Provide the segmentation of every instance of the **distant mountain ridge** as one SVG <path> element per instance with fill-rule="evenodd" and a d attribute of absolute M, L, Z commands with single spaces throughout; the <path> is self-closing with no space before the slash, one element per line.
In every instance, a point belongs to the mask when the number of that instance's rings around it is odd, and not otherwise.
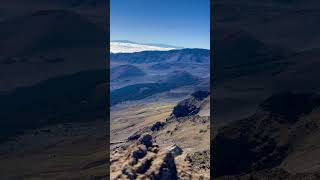
<path fill-rule="evenodd" d="M 141 52 L 127 53 L 123 53 L 111 54 L 111 61 L 117 62 L 135 63 L 139 64 L 144 63 L 149 63 L 164 62 L 169 63 L 167 62 L 195 63 L 209 63 L 210 61 L 210 50 L 204 49 L 173 49 L 175 50 L 165 51 L 147 51 Z"/>

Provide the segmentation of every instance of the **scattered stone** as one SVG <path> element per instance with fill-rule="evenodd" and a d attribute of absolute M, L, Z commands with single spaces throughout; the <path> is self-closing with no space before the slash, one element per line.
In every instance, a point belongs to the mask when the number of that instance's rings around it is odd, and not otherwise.
<path fill-rule="evenodd" d="M 152 137 L 150 134 L 143 134 L 138 140 L 138 142 L 146 146 L 147 147 L 148 147 L 152 146 L 153 142 Z"/>
<path fill-rule="evenodd" d="M 164 127 L 166 123 L 164 122 L 157 122 L 154 124 L 153 125 L 151 128 L 152 131 L 158 131 Z"/>
<path fill-rule="evenodd" d="M 143 128 L 136 132 L 130 136 L 128 137 L 128 141 L 134 141 L 138 140 L 141 136 L 143 134 L 152 132 L 150 131 L 150 127 L 146 127 L 144 128 Z"/>
<path fill-rule="evenodd" d="M 131 141 L 139 139 L 141 135 L 140 133 L 134 133 L 134 134 L 128 137 L 128 141 Z"/>
<path fill-rule="evenodd" d="M 186 158 L 190 163 L 194 167 L 198 169 L 210 169 L 210 150 L 205 150 L 207 151 L 203 151 L 192 153 L 193 154 L 188 154 Z"/>
<path fill-rule="evenodd" d="M 138 148 L 132 152 L 132 157 L 136 159 L 140 159 L 144 157 L 147 153 L 147 150 L 145 146 L 138 146 Z"/>
<path fill-rule="evenodd" d="M 170 147 L 169 146 L 168 151 L 175 157 L 176 157 L 182 154 L 183 152 L 183 151 L 179 146 L 175 145 L 174 145 Z"/>

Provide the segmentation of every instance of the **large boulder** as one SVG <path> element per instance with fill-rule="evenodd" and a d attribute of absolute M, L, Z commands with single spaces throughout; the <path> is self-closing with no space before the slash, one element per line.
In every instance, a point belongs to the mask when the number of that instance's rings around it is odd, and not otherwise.
<path fill-rule="evenodd" d="M 149 134 L 144 134 L 138 139 L 138 143 L 145 145 L 147 147 L 148 147 L 152 146 L 153 142 L 152 136 Z"/>

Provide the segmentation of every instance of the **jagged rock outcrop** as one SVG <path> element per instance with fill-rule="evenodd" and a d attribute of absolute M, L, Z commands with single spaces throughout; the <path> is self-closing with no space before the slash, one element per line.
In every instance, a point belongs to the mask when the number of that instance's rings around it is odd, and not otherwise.
<path fill-rule="evenodd" d="M 182 152 L 182 149 L 177 146 L 174 146 L 170 148 L 161 149 L 157 144 L 153 142 L 153 137 L 149 134 L 143 134 L 136 142 L 132 144 L 127 147 L 119 148 L 113 152 L 111 162 L 110 172 L 111 172 L 111 180 L 126 179 L 135 179 L 139 180 L 144 179 L 167 180 L 188 179 L 205 179 L 207 178 L 198 173 L 193 171 L 190 165 L 187 161 L 176 161 L 175 157 L 179 156 Z"/>
<path fill-rule="evenodd" d="M 202 104 L 204 99 L 208 97 L 210 95 L 209 92 L 205 91 L 197 91 L 191 95 L 191 97 L 180 102 L 174 107 L 172 114 L 172 116 L 177 117 L 175 118 L 190 116 L 197 114 L 200 110 L 200 108 Z"/>
<path fill-rule="evenodd" d="M 191 96 L 195 98 L 200 101 L 204 100 L 206 98 L 210 95 L 210 92 L 206 91 L 198 91 L 194 92 Z"/>
<path fill-rule="evenodd" d="M 133 141 L 137 140 L 144 134 L 149 133 L 151 132 L 151 128 L 150 127 L 147 127 L 143 128 L 138 131 L 137 131 L 130 136 L 128 137 L 128 141 Z"/>

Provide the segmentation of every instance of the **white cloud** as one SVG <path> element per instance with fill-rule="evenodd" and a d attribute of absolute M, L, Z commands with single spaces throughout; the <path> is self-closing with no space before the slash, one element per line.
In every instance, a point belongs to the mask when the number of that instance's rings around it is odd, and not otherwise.
<path fill-rule="evenodd" d="M 110 42 L 110 52 L 113 53 L 131 53 L 135 52 L 150 51 L 166 51 L 176 49 L 174 48 L 168 48 L 156 46 L 140 44 L 136 43 L 118 42 Z"/>

